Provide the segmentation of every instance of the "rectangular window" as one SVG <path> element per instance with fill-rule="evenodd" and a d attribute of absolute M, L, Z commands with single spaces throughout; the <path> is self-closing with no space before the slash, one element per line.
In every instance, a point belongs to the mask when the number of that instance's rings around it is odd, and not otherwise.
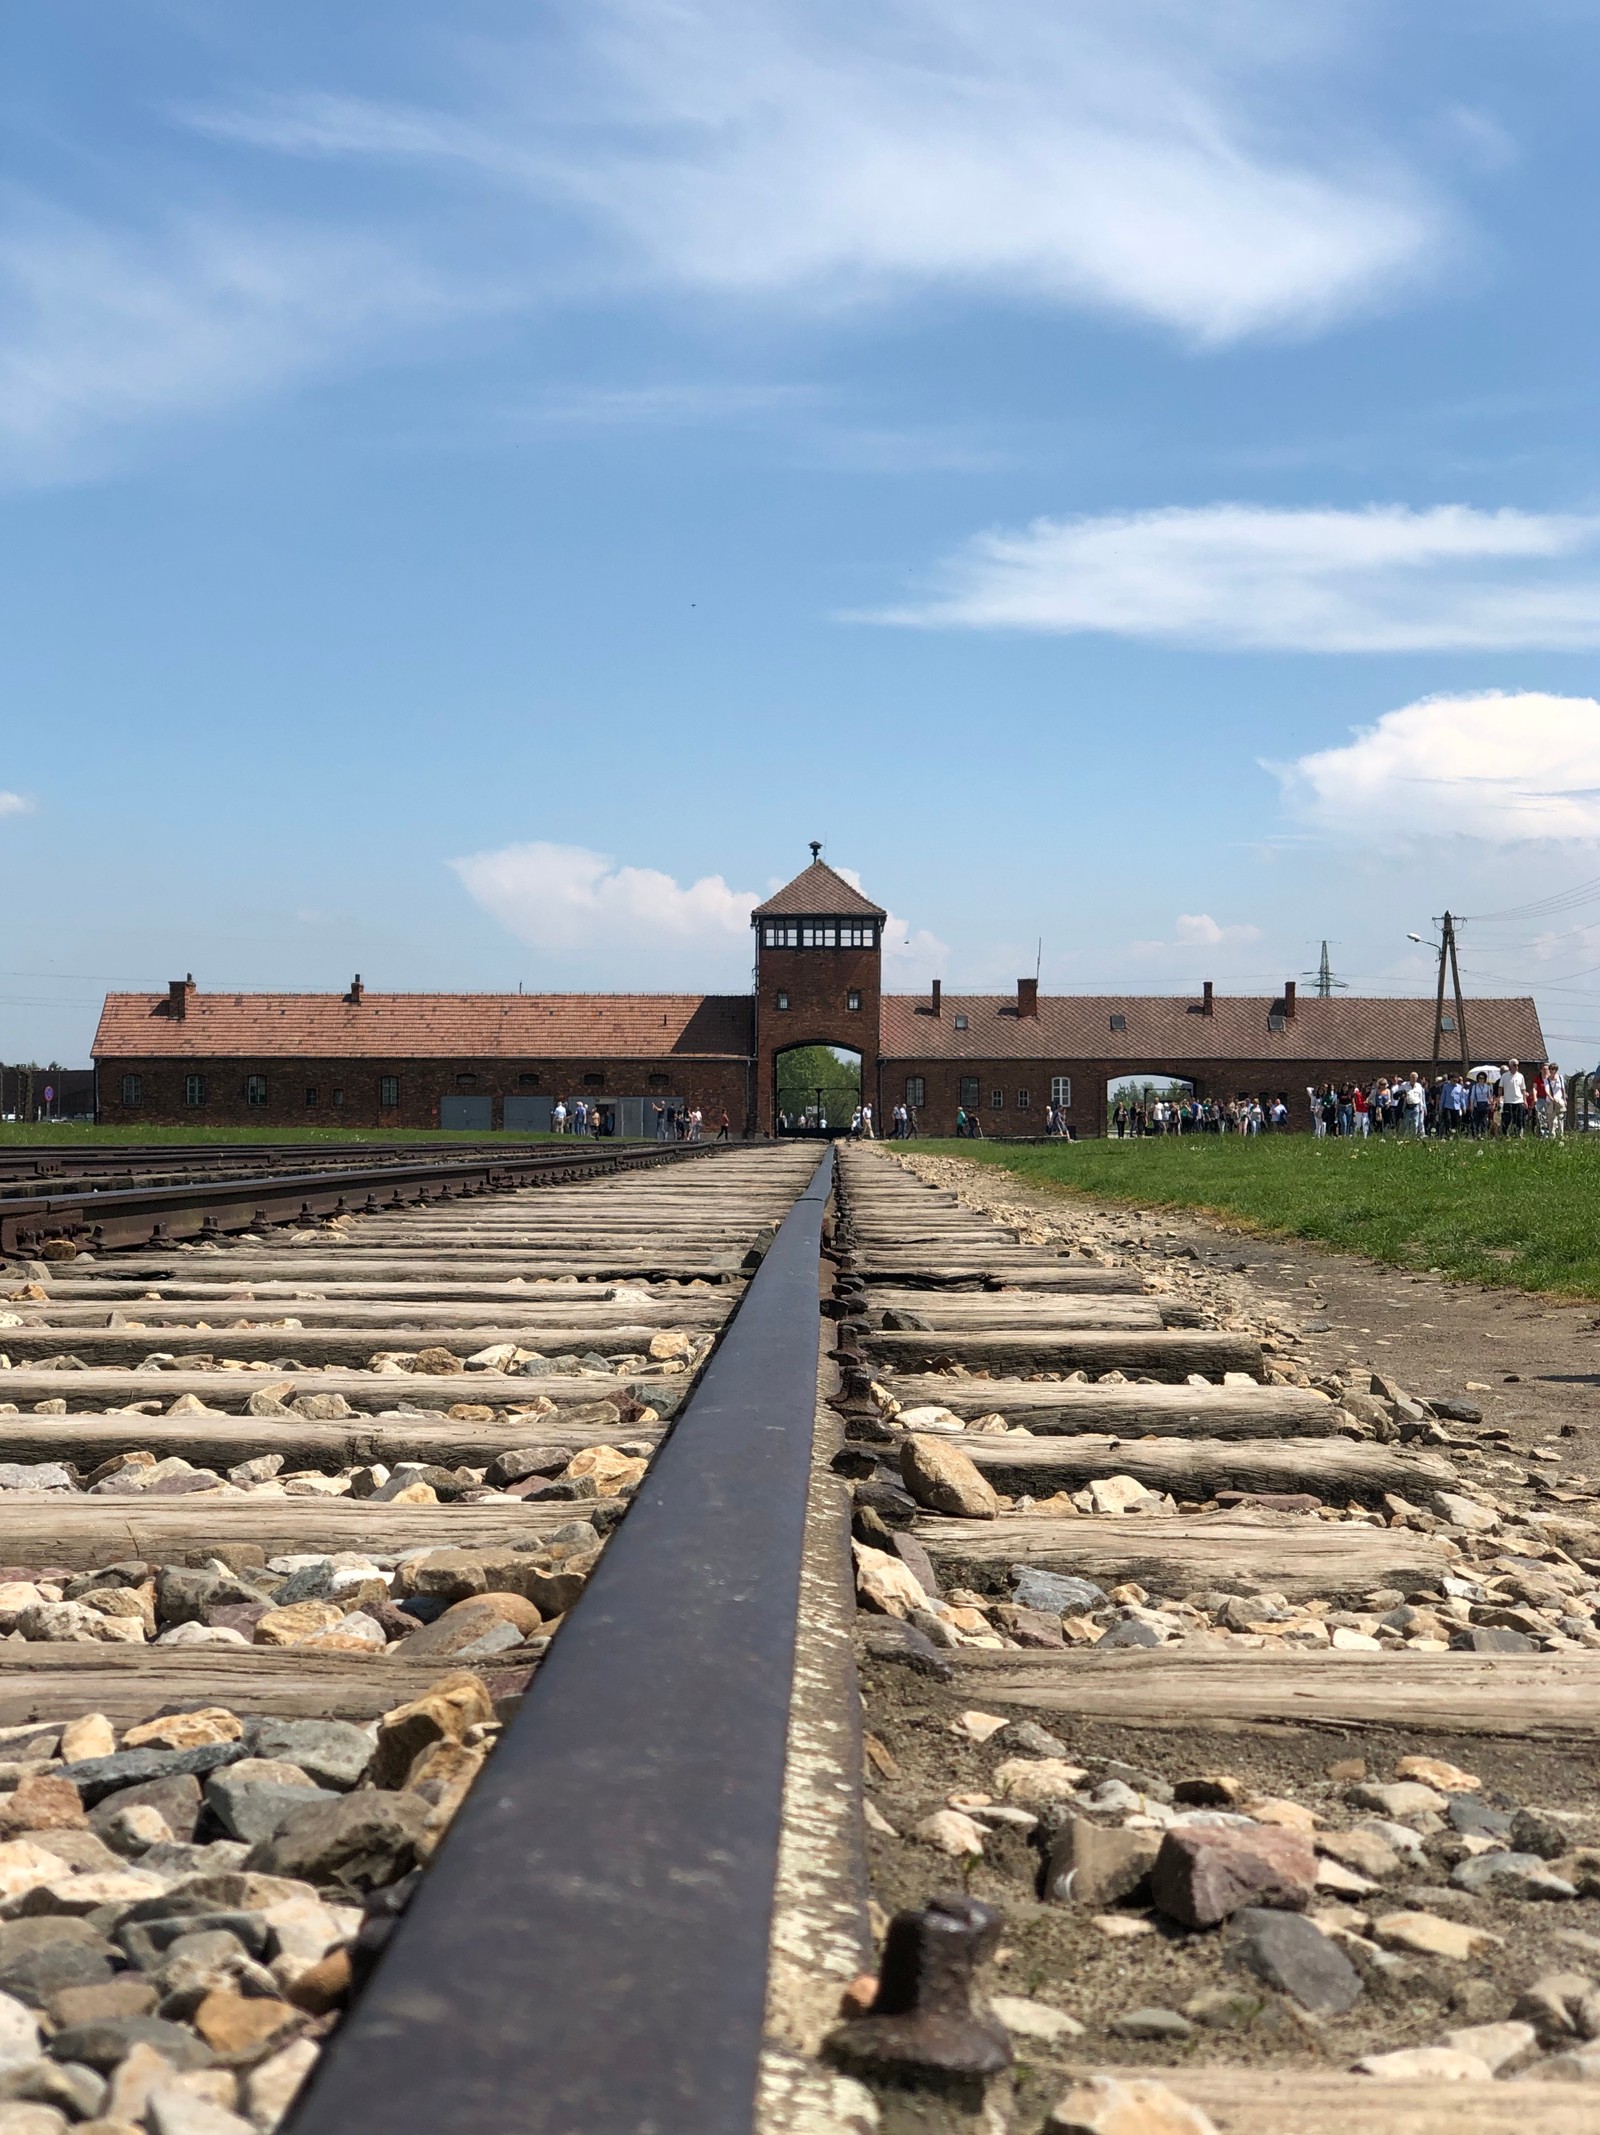
<path fill-rule="evenodd" d="M 382 1076 L 380 1080 L 380 1106 L 384 1108 L 393 1108 L 399 1105 L 399 1078 L 394 1076 Z"/>
<path fill-rule="evenodd" d="M 776 1008 L 781 1011 L 788 1011 L 790 1004 L 790 998 L 788 992 L 784 990 L 779 990 L 776 995 Z"/>
<path fill-rule="evenodd" d="M 906 1079 L 905 1092 L 906 1104 L 913 1109 L 921 1109 L 925 1103 L 925 1079 L 920 1076 L 911 1076 Z"/>
<path fill-rule="evenodd" d="M 267 1082 L 265 1077 L 260 1075 L 251 1075 L 246 1078 L 245 1091 L 247 1105 L 254 1107 L 264 1107 L 267 1102 Z"/>
<path fill-rule="evenodd" d="M 519 1089 L 526 1090 L 538 1089 L 542 1077 L 536 1072 L 519 1072 L 518 1081 Z"/>
<path fill-rule="evenodd" d="M 307 1107 L 315 1107 L 319 1100 L 319 1093 L 317 1085 L 305 1086 L 304 1100 Z"/>
<path fill-rule="evenodd" d="M 770 922 L 765 927 L 765 946 L 772 948 L 793 948 L 799 946 L 800 932 L 798 925 Z"/>
<path fill-rule="evenodd" d="M 648 1076 L 648 1085 L 651 1090 L 667 1090 L 670 1085 L 670 1078 L 665 1073 L 653 1073 Z"/>
<path fill-rule="evenodd" d="M 1071 1081 L 1069 1077 L 1057 1075 L 1051 1079 L 1051 1098 L 1053 1103 L 1059 1107 L 1071 1107 Z"/>
<path fill-rule="evenodd" d="M 969 1027 L 969 1017 L 963 1013 L 957 1013 L 954 1019 L 954 1027 L 959 1031 L 966 1031 Z"/>
<path fill-rule="evenodd" d="M 1025 1087 L 1017 1091 L 1017 1109 L 1024 1110 L 1029 1109 L 1030 1099 L 1030 1093 Z"/>
<path fill-rule="evenodd" d="M 999 1110 L 1004 1108 L 1004 1092 L 1000 1089 L 992 1089 L 990 1097 L 991 1110 Z"/>
<path fill-rule="evenodd" d="M 860 1011 L 862 1004 L 862 996 L 859 990 L 851 989 L 847 993 L 846 1010 L 853 1012 Z"/>
<path fill-rule="evenodd" d="M 975 1107 L 979 1101 L 979 1079 L 975 1077 L 962 1077 L 960 1085 L 960 1102 L 963 1107 Z"/>
<path fill-rule="evenodd" d="M 455 1078 L 458 1091 L 465 1091 L 469 1092 L 475 1089 L 477 1078 L 474 1072 L 459 1073 Z"/>
<path fill-rule="evenodd" d="M 801 946 L 807 948 L 833 948 L 838 946 L 838 928 L 834 924 L 808 924 L 801 928 Z"/>
<path fill-rule="evenodd" d="M 1109 1028 L 1115 1032 L 1125 1032 L 1127 1028 L 1127 1019 L 1125 1014 L 1114 1013 L 1109 1016 Z"/>
<path fill-rule="evenodd" d="M 203 1106 L 206 1102 L 206 1081 L 203 1075 L 189 1074 L 185 1081 L 185 1105 L 192 1107 Z"/>
<path fill-rule="evenodd" d="M 599 1073 L 586 1073 L 583 1078 L 584 1085 L 598 1087 L 603 1086 L 606 1077 Z"/>
<path fill-rule="evenodd" d="M 342 1107 L 345 1100 L 344 1092 L 342 1088 L 334 1088 L 332 1095 L 332 1100 L 335 1107 Z"/>
<path fill-rule="evenodd" d="M 847 948 L 871 948 L 875 946 L 875 927 L 870 923 L 842 924 L 838 930 L 839 946 Z"/>
<path fill-rule="evenodd" d="M 1283 1032 L 1286 1028 L 1286 1017 L 1281 1013 L 1269 1013 L 1268 1023 L 1270 1032 Z"/>
<path fill-rule="evenodd" d="M 135 1107 L 142 1102 L 142 1078 L 136 1074 L 124 1074 L 121 1083 L 121 1101 L 124 1106 Z"/>

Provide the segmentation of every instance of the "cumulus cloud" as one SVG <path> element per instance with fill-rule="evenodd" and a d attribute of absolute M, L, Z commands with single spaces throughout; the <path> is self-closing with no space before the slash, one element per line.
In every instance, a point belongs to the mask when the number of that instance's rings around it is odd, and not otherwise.
<path fill-rule="evenodd" d="M 468 47 L 458 74 L 427 107 L 317 91 L 190 113 L 209 133 L 297 156 L 423 161 L 574 212 L 611 238 L 618 268 L 697 290 L 837 303 L 932 287 L 973 289 L 1148 318 L 1204 343 L 1321 326 L 1408 283 L 1447 245 L 1449 217 L 1421 181 L 1339 109 L 1336 10 L 1293 24 L 1264 0 L 1180 16 L 1161 0 L 1126 0 L 1116 9 L 1040 8 L 1031 0 L 895 0 L 865 11 L 836 0 L 570 0 L 522 47 Z"/>
<path fill-rule="evenodd" d="M 929 929 L 914 929 L 909 923 L 889 911 L 881 931 L 884 990 L 893 991 L 948 975 L 951 952 L 948 945 Z M 868 896 L 858 870 L 841 865 L 834 870 L 859 891 Z"/>
<path fill-rule="evenodd" d="M 21 794 L 11 791 L 0 790 L 0 818 L 32 813 L 35 805 L 31 799 Z"/>
<path fill-rule="evenodd" d="M 1600 644 L 1600 517 L 1447 506 L 1417 511 L 1401 506 L 1298 510 L 1225 503 L 1058 520 L 1041 518 L 1022 530 L 980 533 L 944 563 L 928 599 L 866 618 L 903 625 L 1119 635 L 1235 649 L 1377 652 L 1525 647 L 1580 648 Z"/>
<path fill-rule="evenodd" d="M 672 971 L 688 970 L 684 950 L 698 952 L 709 979 L 729 976 L 735 949 L 750 953 L 750 913 L 763 893 L 732 889 L 719 874 L 684 885 L 660 870 L 620 864 L 612 856 L 580 847 L 533 840 L 454 860 L 450 863 L 472 897 L 516 938 L 555 960 L 588 957 L 638 974 L 665 958 Z"/>
<path fill-rule="evenodd" d="M 1178 914 L 1171 939 L 1135 941 L 1131 946 L 1134 953 L 1143 956 L 1163 955 L 1195 948 L 1221 948 L 1255 942 L 1262 938 L 1262 929 L 1250 923 L 1221 924 L 1208 914 Z"/>
<path fill-rule="evenodd" d="M 1266 765 L 1280 780 L 1288 808 L 1317 828 L 1376 843 L 1427 835 L 1462 835 L 1505 846 L 1534 840 L 1600 840 L 1600 701 L 1535 692 L 1488 692 L 1428 697 L 1386 714 L 1343 746 L 1307 754 L 1289 763 Z"/>

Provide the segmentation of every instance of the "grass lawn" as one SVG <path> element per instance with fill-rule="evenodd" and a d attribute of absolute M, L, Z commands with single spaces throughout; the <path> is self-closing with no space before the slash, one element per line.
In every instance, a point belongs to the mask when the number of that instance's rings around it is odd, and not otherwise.
<path fill-rule="evenodd" d="M 1034 1186 L 1150 1208 L 1189 1208 L 1210 1211 L 1250 1230 L 1303 1237 L 1401 1266 L 1422 1268 L 1488 1284 L 1600 1299 L 1600 1136 L 1544 1141 L 1414 1143 L 1391 1140 L 1322 1140 L 1299 1134 L 1253 1139 L 1207 1135 L 1025 1146 L 953 1140 L 919 1143 L 919 1148 L 1004 1168 Z"/>
<path fill-rule="evenodd" d="M 472 1143 L 499 1139 L 511 1143 L 554 1141 L 563 1138 L 548 1134 L 518 1133 L 495 1135 L 472 1131 L 311 1128 L 304 1129 L 228 1127 L 191 1128 L 96 1125 L 82 1122 L 34 1123 L 0 1122 L 0 1148 L 20 1146 L 55 1146 L 100 1149 L 122 1146 L 177 1146 L 251 1144 L 407 1144 Z"/>

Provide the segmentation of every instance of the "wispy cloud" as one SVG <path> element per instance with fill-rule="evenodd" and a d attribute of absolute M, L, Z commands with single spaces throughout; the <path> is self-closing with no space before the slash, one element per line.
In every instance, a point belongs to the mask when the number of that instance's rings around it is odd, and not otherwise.
<path fill-rule="evenodd" d="M 1270 764 L 1291 811 L 1322 831 L 1382 847 L 1427 836 L 1462 836 L 1505 847 L 1537 840 L 1600 840 L 1600 701 L 1527 691 L 1430 696 L 1387 714 L 1344 746 L 1307 754 L 1287 764 Z"/>
<path fill-rule="evenodd" d="M 1383 652 L 1526 647 L 1579 648 L 1600 644 L 1600 517 L 1444 506 L 1423 510 L 1374 505 L 1363 510 L 1285 510 L 1226 503 L 1060 520 L 1040 519 L 1020 531 L 990 531 L 973 538 L 942 565 L 928 598 L 864 618 L 901 625 L 1115 635 L 1235 649 Z"/>
<path fill-rule="evenodd" d="M 109 439 L 126 430 L 209 414 L 348 359 L 402 325 L 413 332 L 484 300 L 480 291 L 470 296 L 380 237 L 325 232 L 221 213 L 172 219 L 147 228 L 89 219 L 13 190 L 5 196 L 0 251 L 0 479 L 21 482 L 60 479 L 99 465 Z"/>
<path fill-rule="evenodd" d="M 14 791 L 0 790 L 0 818 L 13 817 L 34 812 L 35 803 L 28 797 Z"/>
<path fill-rule="evenodd" d="M 1182 952 L 1236 947 L 1259 941 L 1263 930 L 1251 923 L 1221 924 L 1209 914 L 1178 914 L 1170 939 L 1135 940 L 1130 946 L 1133 954 L 1141 958 L 1160 957 L 1169 959 L 1178 951 L 1178 962 L 1187 961 Z"/>
<path fill-rule="evenodd" d="M 883 961 L 883 982 L 886 989 L 893 990 L 947 975 L 952 954 L 948 945 L 930 930 L 916 928 L 890 911 L 884 922 L 880 937 Z M 834 870 L 859 891 L 870 896 L 857 869 L 839 865 Z"/>
<path fill-rule="evenodd" d="M 1042 10 L 1031 0 L 895 0 L 866 13 L 835 0 L 587 0 L 558 9 L 539 43 L 476 54 L 433 109 L 317 92 L 189 113 L 210 134 L 291 155 L 433 162 L 578 213 L 618 244 L 617 269 L 693 289 L 834 305 L 929 288 L 976 290 L 1151 319 L 1201 343 L 1321 327 L 1402 287 L 1448 246 L 1448 216 L 1421 180 L 1374 142 L 1354 149 L 1326 40 L 1258 0 L 1179 19 L 1162 0 L 1126 0 L 1117 10 Z"/>

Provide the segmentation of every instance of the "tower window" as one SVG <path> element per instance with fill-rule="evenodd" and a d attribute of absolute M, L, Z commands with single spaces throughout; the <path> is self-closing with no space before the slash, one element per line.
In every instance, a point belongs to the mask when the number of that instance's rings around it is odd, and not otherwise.
<path fill-rule="evenodd" d="M 382 1076 L 380 1080 L 380 1091 L 379 1098 L 380 1106 L 384 1108 L 393 1108 L 399 1105 L 399 1078 L 394 1076 Z"/>
<path fill-rule="evenodd" d="M 206 1081 L 204 1075 L 192 1074 L 185 1078 L 185 1105 L 192 1107 L 204 1106 L 206 1100 Z"/>
<path fill-rule="evenodd" d="M 847 993 L 846 1005 L 848 1011 L 860 1011 L 862 1004 L 862 996 L 859 989 L 850 989 Z"/>
<path fill-rule="evenodd" d="M 787 990 L 779 990 L 776 995 L 775 1006 L 779 1011 L 787 1011 L 790 1006 L 790 999 Z"/>

